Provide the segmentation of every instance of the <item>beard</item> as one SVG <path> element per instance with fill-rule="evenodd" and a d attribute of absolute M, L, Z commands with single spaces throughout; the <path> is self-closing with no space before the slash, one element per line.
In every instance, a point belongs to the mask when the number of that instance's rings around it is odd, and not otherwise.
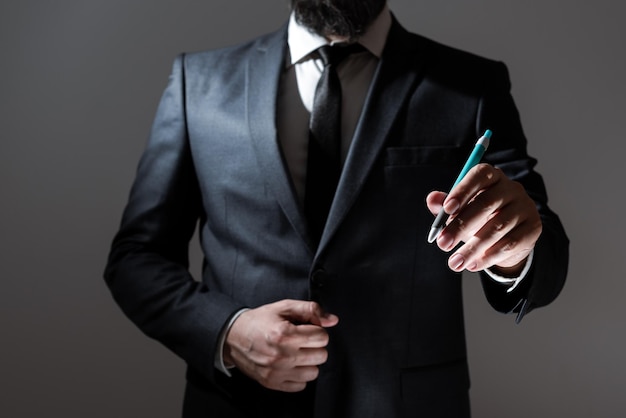
<path fill-rule="evenodd" d="M 295 14 L 296 21 L 318 35 L 326 37 L 331 36 L 346 37 L 350 42 L 358 39 L 381 12 L 388 0 L 292 0 L 292 9 Z"/>

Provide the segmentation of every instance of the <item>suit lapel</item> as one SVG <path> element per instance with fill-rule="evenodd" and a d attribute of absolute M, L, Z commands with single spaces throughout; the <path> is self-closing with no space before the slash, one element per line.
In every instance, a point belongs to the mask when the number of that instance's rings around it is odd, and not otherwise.
<path fill-rule="evenodd" d="M 287 166 L 284 161 L 278 142 L 276 120 L 277 96 L 280 77 L 285 62 L 287 26 L 258 42 L 255 50 L 250 54 L 247 63 L 247 83 L 246 87 L 247 97 L 247 119 L 251 137 L 260 167 L 268 185 L 291 224 L 311 249 L 311 242 L 307 232 L 306 223 L 298 203 L 296 193 L 292 186 Z"/>
<path fill-rule="evenodd" d="M 329 215 L 328 221 L 318 248 L 318 253 L 326 246 L 347 214 L 360 192 L 372 167 L 378 158 L 398 113 L 418 81 L 424 53 L 421 38 L 410 34 L 397 23 L 394 19 L 383 54 L 366 100 L 363 111 L 356 128 L 353 140 Z M 289 221 L 313 253 L 315 248 L 307 231 L 306 222 L 290 180 L 290 175 L 283 158 L 277 136 L 276 115 L 278 86 L 285 59 L 287 26 L 260 41 L 247 60 L 247 120 L 257 159 L 268 184 Z"/>
<path fill-rule="evenodd" d="M 378 157 L 400 110 L 419 79 L 423 55 L 421 38 L 410 34 L 394 19 L 385 48 L 365 103 L 363 111 L 356 128 L 353 140 L 338 187 L 337 194 L 331 208 L 328 221 L 320 243 L 320 249 L 327 245 L 358 196 L 371 169 Z"/>

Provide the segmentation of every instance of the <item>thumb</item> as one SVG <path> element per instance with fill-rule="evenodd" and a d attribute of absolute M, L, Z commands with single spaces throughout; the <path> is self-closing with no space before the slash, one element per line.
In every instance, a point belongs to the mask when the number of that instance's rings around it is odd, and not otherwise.
<path fill-rule="evenodd" d="M 308 323 L 326 328 L 334 326 L 338 323 L 338 316 L 324 312 L 318 303 L 311 301 L 285 300 L 282 307 L 281 316 L 292 321 L 303 323 Z"/>

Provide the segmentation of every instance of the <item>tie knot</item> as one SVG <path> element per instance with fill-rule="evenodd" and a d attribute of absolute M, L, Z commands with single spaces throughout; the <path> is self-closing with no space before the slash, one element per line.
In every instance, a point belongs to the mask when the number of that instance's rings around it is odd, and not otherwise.
<path fill-rule="evenodd" d="M 339 44 L 331 45 L 327 44 L 317 49 L 317 51 L 321 59 L 325 66 L 332 65 L 337 65 L 344 59 L 349 55 L 362 51 L 363 47 L 357 43 L 353 43 L 351 44 Z"/>

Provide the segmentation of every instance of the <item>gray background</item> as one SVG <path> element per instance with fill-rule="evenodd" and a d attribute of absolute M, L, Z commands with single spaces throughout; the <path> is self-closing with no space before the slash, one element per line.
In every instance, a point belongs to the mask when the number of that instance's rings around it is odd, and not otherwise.
<path fill-rule="evenodd" d="M 0 415 L 8 417 L 179 417 L 184 377 L 184 363 L 134 328 L 113 303 L 101 277 L 109 244 L 116 229 L 154 112 L 175 54 L 236 43 L 278 27 L 287 15 L 287 0 L 74 0 L 3 0 L 0 6 L 0 268 Z M 473 275 L 465 278 L 466 307 L 473 408 L 475 417 L 616 417 L 624 415 L 626 368 L 622 355 L 626 350 L 623 263 L 624 258 L 623 173 L 623 125 L 626 113 L 624 8 L 618 0 L 530 0 L 391 0 L 392 9 L 407 28 L 446 43 L 506 62 L 510 68 L 513 90 L 530 142 L 530 152 L 538 158 L 555 210 L 559 212 L 572 241 L 570 273 L 567 285 L 556 303 L 527 317 L 519 327 L 512 318 L 491 312 Z"/>

